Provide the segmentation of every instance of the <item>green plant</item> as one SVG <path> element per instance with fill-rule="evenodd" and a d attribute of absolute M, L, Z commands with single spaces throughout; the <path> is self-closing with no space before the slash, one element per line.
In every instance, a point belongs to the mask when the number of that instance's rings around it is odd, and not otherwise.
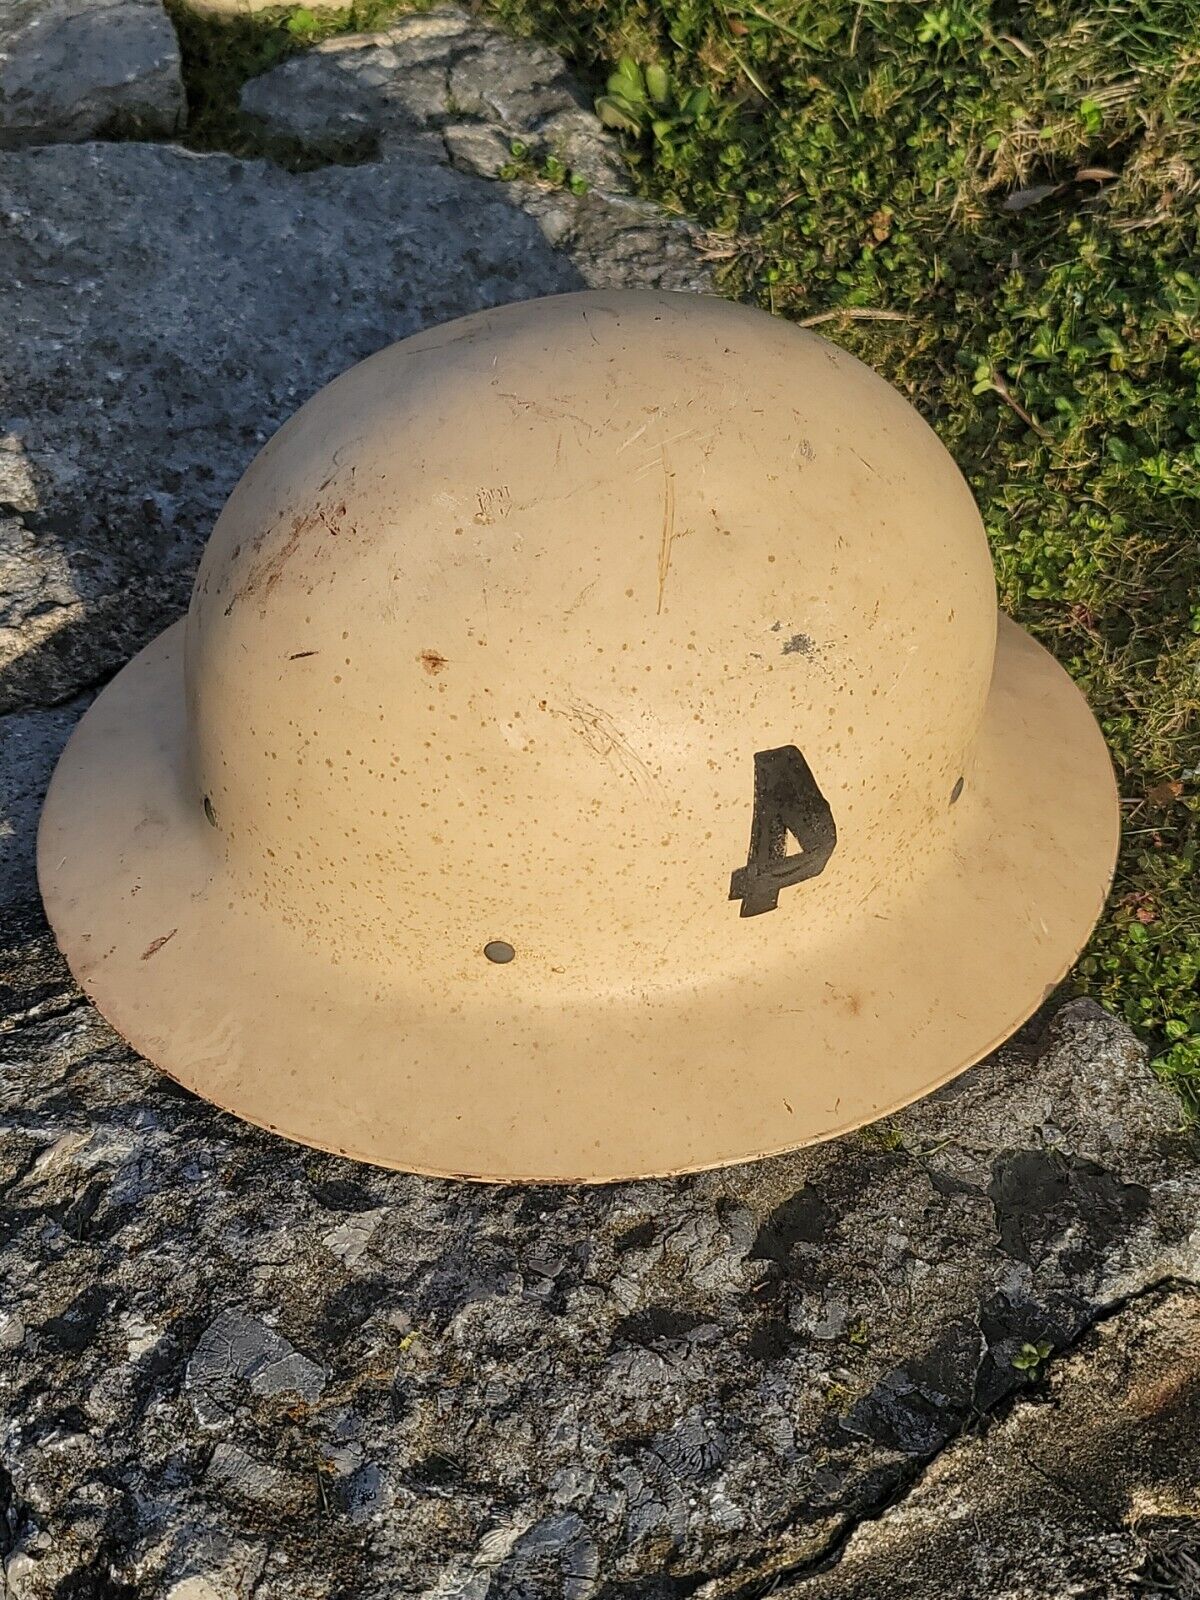
<path fill-rule="evenodd" d="M 864 1126 L 860 1131 L 860 1137 L 867 1146 L 883 1151 L 892 1152 L 905 1148 L 904 1132 L 893 1123 L 886 1120 Z"/>
<path fill-rule="evenodd" d="M 654 63 L 643 68 L 629 56 L 622 56 L 615 71 L 607 78 L 606 92 L 596 99 L 595 106 L 601 121 L 607 126 L 635 136 L 649 133 L 663 150 L 673 150 L 682 132 L 698 123 L 712 106 L 712 96 L 705 88 L 683 91 L 663 66 Z"/>
<path fill-rule="evenodd" d="M 982 19 L 977 9 L 959 0 L 926 10 L 922 15 L 916 37 L 921 44 L 934 44 L 940 48 L 978 38 L 985 31 Z"/>
<path fill-rule="evenodd" d="M 558 188 L 565 188 L 577 196 L 586 193 L 589 187 L 586 179 L 575 173 L 557 156 L 551 153 L 544 155 L 539 164 L 524 141 L 512 140 L 509 149 L 510 159 L 499 167 L 497 175 L 504 182 L 519 179 Z"/>
<path fill-rule="evenodd" d="M 1051 1343 L 1043 1340 L 1036 1343 L 1024 1343 L 1011 1358 L 1012 1367 L 1023 1374 L 1028 1381 L 1033 1381 L 1040 1376 L 1042 1367 L 1052 1353 L 1053 1347 Z"/>

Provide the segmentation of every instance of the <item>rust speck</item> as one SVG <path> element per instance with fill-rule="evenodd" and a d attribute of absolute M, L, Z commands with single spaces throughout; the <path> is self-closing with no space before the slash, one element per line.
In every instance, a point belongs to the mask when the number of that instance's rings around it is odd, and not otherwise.
<path fill-rule="evenodd" d="M 448 660 L 434 649 L 425 649 L 418 657 L 425 671 L 432 676 L 438 675 L 448 664 Z"/>
<path fill-rule="evenodd" d="M 308 559 L 320 557 L 323 542 L 312 540 L 310 536 L 319 529 L 335 539 L 343 533 L 356 534 L 357 527 L 346 524 L 348 506 L 343 498 L 291 516 L 286 534 L 279 538 L 280 524 L 276 524 L 259 534 L 252 547 L 254 558 L 247 574 L 224 610 L 229 615 L 237 601 L 256 595 L 261 605 L 274 589 L 303 541 L 309 544 Z M 264 554 L 263 546 L 273 539 L 277 541 L 272 549 Z"/>
<path fill-rule="evenodd" d="M 292 520 L 289 532 L 280 546 L 269 555 L 257 560 L 238 591 L 233 596 L 226 610 L 227 616 L 237 601 L 257 593 L 269 595 L 278 582 L 290 558 L 295 551 L 303 534 L 314 518 L 310 516 L 295 516 Z M 256 549 L 261 548 L 266 536 L 262 536 L 256 543 Z"/>
<path fill-rule="evenodd" d="M 170 939 L 174 937 L 178 930 L 174 928 L 166 934 L 151 942 L 141 956 L 141 961 L 146 961 L 155 955 Z"/>

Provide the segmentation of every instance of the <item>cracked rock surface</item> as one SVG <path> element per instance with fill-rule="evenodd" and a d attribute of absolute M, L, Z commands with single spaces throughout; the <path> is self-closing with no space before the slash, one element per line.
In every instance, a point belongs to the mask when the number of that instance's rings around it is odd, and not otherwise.
<path fill-rule="evenodd" d="M 1100 1324 L 1067 1359 L 1053 1367 L 1044 1386 L 988 1432 L 965 1439 L 946 1451 L 902 1503 L 854 1533 L 833 1569 L 775 1591 L 783 1600 L 920 1600 L 933 1594 L 946 1600 L 1041 1600 L 1052 1594 L 1135 1600 L 1154 1593 L 1188 1600 L 1200 1593 L 1200 1294 L 1190 1291 L 1153 1291 Z"/>
<path fill-rule="evenodd" d="M 565 186 L 513 180 L 504 184 L 511 200 L 536 221 L 544 236 L 590 263 L 588 282 L 650 282 L 697 291 L 709 287 L 708 274 L 695 253 L 701 237 L 697 229 L 634 196 L 626 165 L 560 58 L 548 49 L 477 21 L 455 6 L 401 18 L 382 32 L 333 38 L 245 84 L 241 108 L 269 134 L 295 143 L 311 152 L 365 150 L 387 159 L 411 160 L 414 153 L 491 181 L 510 162 L 513 142 L 525 147 L 524 163 L 536 169 L 553 156 L 588 187 L 580 194 Z"/>
<path fill-rule="evenodd" d="M 168 136 L 182 129 L 186 113 L 180 54 L 175 32 L 159 0 L 5 0 L 0 9 L 0 149 L 60 141 L 79 141 L 111 133 Z"/>
<path fill-rule="evenodd" d="M 46 931 L 32 868 L 37 808 L 58 751 L 97 684 L 184 607 L 199 550 L 224 497 L 267 436 L 324 381 L 393 338 L 486 304 L 593 284 L 708 285 L 691 231 L 632 200 L 555 58 L 443 12 L 297 60 L 258 85 L 257 111 L 291 139 L 347 138 L 342 109 L 365 119 L 378 159 L 296 175 L 265 163 L 131 143 L 47 147 L 0 154 L 0 280 L 7 284 L 0 447 L 0 1591 L 9 1600 L 742 1600 L 770 1591 L 835 1596 L 1114 1593 L 1142 1559 L 1137 1520 L 1152 1503 L 1155 1560 L 1187 1571 L 1186 1436 L 1193 1401 L 1200 1180 L 1195 1144 L 1128 1031 L 1088 1002 L 1067 1005 L 943 1091 L 883 1125 L 797 1155 L 683 1179 L 587 1190 L 464 1185 L 383 1172 L 286 1144 L 199 1103 L 140 1060 L 81 997 Z M 489 149 L 544 130 L 594 141 L 589 195 L 484 180 Z M 1087 1521 L 1056 1498 L 1052 1532 L 1022 1555 L 1033 1499 L 1011 1485 L 1016 1461 L 1033 1459 L 1090 1499 Z M 1047 1345 L 1048 1390 L 1013 1366 L 1025 1344 Z M 1162 1437 L 1164 1461 L 1138 1478 L 1129 1463 Z M 912 1552 L 937 1539 L 926 1585 Z M 981 1553 L 954 1543 L 980 1524 Z"/>
<path fill-rule="evenodd" d="M 313 149 L 361 142 L 384 148 L 415 133 L 427 133 L 426 148 L 464 168 L 490 178 L 509 160 L 512 141 L 524 143 L 533 161 L 555 154 L 574 172 L 611 195 L 632 193 L 626 166 L 559 57 L 549 49 L 478 22 L 454 6 L 401 18 L 381 32 L 332 39 L 245 84 L 241 98 L 242 109 L 273 133 L 294 139 Z"/>

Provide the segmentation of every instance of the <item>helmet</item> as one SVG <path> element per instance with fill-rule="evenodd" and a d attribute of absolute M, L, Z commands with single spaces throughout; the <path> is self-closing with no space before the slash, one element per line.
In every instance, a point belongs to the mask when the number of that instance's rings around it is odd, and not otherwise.
<path fill-rule="evenodd" d="M 1027 1017 L 1068 970 L 1102 908 L 1115 857 L 1118 809 L 1111 767 L 1097 724 L 1064 670 L 998 610 L 987 544 L 969 489 L 931 430 L 886 383 L 842 350 L 760 311 L 702 295 L 598 291 L 511 304 L 423 332 L 358 364 L 308 402 L 263 448 L 231 495 L 202 558 L 188 615 L 143 650 L 96 699 L 61 756 L 40 823 L 39 872 L 48 915 L 72 968 L 103 1014 L 152 1062 L 206 1099 L 295 1140 L 408 1171 L 502 1180 L 592 1181 L 683 1172 L 784 1150 L 845 1131 L 911 1101 L 979 1059 Z"/>

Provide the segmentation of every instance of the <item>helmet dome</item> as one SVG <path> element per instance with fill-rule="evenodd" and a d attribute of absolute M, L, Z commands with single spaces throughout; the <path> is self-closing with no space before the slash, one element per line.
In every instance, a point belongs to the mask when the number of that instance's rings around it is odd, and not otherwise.
<path fill-rule="evenodd" d="M 738 982 L 759 966 L 774 937 L 765 892 L 730 902 L 731 877 L 748 866 L 759 753 L 793 748 L 800 756 L 771 758 L 784 786 L 811 783 L 827 805 L 837 839 L 817 875 L 780 890 L 771 909 L 820 937 L 875 888 L 913 883 L 941 856 L 954 786 L 965 775 L 991 683 L 996 598 L 983 525 L 960 473 L 920 416 L 868 368 L 816 336 L 714 297 L 582 294 L 507 306 L 397 344 L 346 373 L 301 410 L 264 449 L 231 496 L 205 553 L 187 625 L 186 655 L 198 786 L 213 811 L 230 880 L 303 943 L 402 987 L 495 985 L 480 956 L 493 939 L 515 949 L 523 993 L 592 995 Z"/>

